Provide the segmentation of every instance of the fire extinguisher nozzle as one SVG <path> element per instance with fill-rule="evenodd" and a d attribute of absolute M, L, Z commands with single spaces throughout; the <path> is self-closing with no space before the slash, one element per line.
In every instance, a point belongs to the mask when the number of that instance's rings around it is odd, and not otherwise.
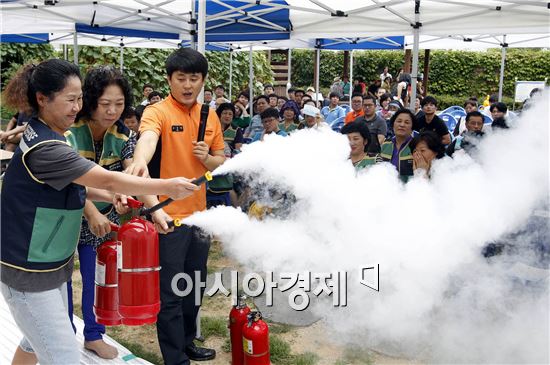
<path fill-rule="evenodd" d="M 182 225 L 180 220 L 179 219 L 175 219 L 173 220 L 169 222 L 168 221 L 168 226 L 169 228 L 176 227 L 180 227 Z"/>
<path fill-rule="evenodd" d="M 192 184 L 199 186 L 204 183 L 213 179 L 212 175 L 210 171 L 207 171 L 204 175 L 196 179 L 191 181 Z"/>

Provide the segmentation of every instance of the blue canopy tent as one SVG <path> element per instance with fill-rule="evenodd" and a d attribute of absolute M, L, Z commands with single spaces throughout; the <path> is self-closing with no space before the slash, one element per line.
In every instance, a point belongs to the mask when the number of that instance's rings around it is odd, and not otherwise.
<path fill-rule="evenodd" d="M 27 34 L 0 34 L 0 43 L 22 43 L 41 44 L 49 42 L 49 33 L 29 33 Z"/>
<path fill-rule="evenodd" d="M 378 37 L 356 38 L 321 38 L 316 40 L 316 45 L 322 49 L 333 50 L 351 50 L 364 49 L 362 50 L 371 49 L 404 49 L 405 40 L 405 36 L 394 36 L 392 37 Z"/>
<path fill-rule="evenodd" d="M 199 12 L 199 18 L 204 20 L 204 25 L 198 24 L 198 32 L 194 37 L 200 46 L 202 37 L 206 48 L 208 44 L 216 43 L 243 42 L 253 42 L 273 40 L 286 40 L 290 38 L 291 26 L 289 15 L 289 9 L 279 7 L 288 5 L 284 0 L 275 0 L 267 3 L 240 1 L 233 0 L 225 1 L 214 0 L 210 1 L 203 1 L 195 0 L 194 8 L 202 12 L 202 17 Z M 253 69 L 252 56 L 253 46 L 249 46 L 249 97 L 253 99 Z M 229 45 L 230 58 L 229 83 L 229 97 L 231 100 L 232 80 L 232 49 Z M 252 114 L 252 103 L 250 103 L 251 112 Z M 202 10 L 200 5 L 205 6 Z M 223 45 L 218 46 L 223 49 Z"/>
<path fill-rule="evenodd" d="M 288 8 L 283 8 L 275 7 L 272 5 L 286 5 L 286 1 L 280 0 L 276 0 L 257 4 L 244 1 L 239 1 L 233 0 L 227 1 L 211 0 L 213 1 L 206 1 L 205 43 L 218 42 L 243 42 L 290 39 L 291 26 Z M 198 10 L 199 7 L 199 1 L 195 0 L 195 5 Z"/>
<path fill-rule="evenodd" d="M 405 40 L 405 36 L 394 36 L 392 37 L 377 37 L 355 38 L 337 38 L 333 39 L 321 38 L 316 40 L 316 47 L 317 67 L 319 68 L 319 53 L 321 49 L 332 50 L 337 50 L 350 51 L 350 60 L 349 77 L 350 83 L 353 79 L 353 51 L 360 49 L 364 50 L 371 49 L 400 50 L 404 49 Z M 316 74 L 315 86 L 316 90 L 319 90 L 319 70 L 318 68 Z M 349 99 L 350 107 L 352 94 L 350 91 Z"/>

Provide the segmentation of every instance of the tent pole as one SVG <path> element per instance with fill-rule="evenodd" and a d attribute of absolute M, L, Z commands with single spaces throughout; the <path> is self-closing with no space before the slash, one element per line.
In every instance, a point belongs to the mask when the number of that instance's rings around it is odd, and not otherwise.
<path fill-rule="evenodd" d="M 79 65 L 78 58 L 78 54 L 79 50 L 78 49 L 78 45 L 77 32 L 74 32 L 73 35 L 73 63 L 78 66 Z"/>
<path fill-rule="evenodd" d="M 205 34 L 206 20 L 205 22 L 206 14 L 206 0 L 199 0 L 198 4 L 199 8 L 198 11 L 198 19 L 197 24 L 198 32 L 196 48 L 197 51 L 204 55 L 205 53 Z M 198 101 L 202 103 L 204 102 L 204 83 L 202 89 L 198 97 Z M 205 82 L 207 80 L 202 80 Z"/>
<path fill-rule="evenodd" d="M 254 96 L 253 81 L 253 47 L 254 46 L 250 45 L 249 54 L 249 114 L 252 118 L 253 114 L 253 100 Z"/>
<path fill-rule="evenodd" d="M 353 91 L 352 87 L 353 83 L 353 50 L 351 50 L 349 54 L 350 54 L 350 59 L 349 78 L 350 87 L 349 94 L 349 102 L 351 108 L 352 101 L 352 97 Z"/>
<path fill-rule="evenodd" d="M 124 51 L 122 39 L 121 37 L 120 52 L 120 69 L 121 73 L 123 73 L 124 61 Z"/>
<path fill-rule="evenodd" d="M 500 102 L 502 101 L 503 91 L 504 73 L 506 58 L 506 54 L 508 45 L 506 42 L 506 35 L 503 35 L 503 41 L 501 45 L 501 63 L 499 80 L 499 84 L 498 101 Z"/>
<path fill-rule="evenodd" d="M 315 100 L 318 107 L 319 92 L 320 94 L 319 85 L 319 81 L 320 61 L 320 50 L 318 47 L 316 50 L 316 66 L 315 89 L 316 91 Z"/>
<path fill-rule="evenodd" d="M 197 35 L 198 33 L 197 46 L 197 51 L 205 55 L 205 41 L 206 19 L 206 0 L 199 0 L 199 4 L 198 19 L 197 24 L 198 30 Z"/>
<path fill-rule="evenodd" d="M 418 66 L 419 52 L 419 41 L 420 25 L 419 21 L 420 15 L 420 0 L 415 0 L 415 24 L 413 27 L 413 40 L 414 38 L 413 47 L 413 55 L 411 76 L 412 80 L 411 89 L 411 93 L 409 101 L 409 109 L 414 112 L 415 107 L 415 103 L 417 91 Z"/>
<path fill-rule="evenodd" d="M 192 0 L 191 3 L 191 19 L 195 19 L 196 21 L 196 4 L 195 0 Z M 190 48 L 195 49 L 196 51 L 197 47 L 194 34 L 193 36 L 192 34 L 190 44 Z M 197 26 L 195 23 L 194 27 L 195 35 L 197 30 Z"/>
<path fill-rule="evenodd" d="M 292 58 L 292 51 L 289 47 L 288 52 L 288 61 L 287 80 L 287 89 L 290 87 L 291 83 L 291 76 Z"/>
<path fill-rule="evenodd" d="M 229 55 L 230 59 L 229 64 L 229 99 L 231 102 L 232 98 L 232 77 L 233 59 L 233 52 L 231 48 L 229 50 Z"/>

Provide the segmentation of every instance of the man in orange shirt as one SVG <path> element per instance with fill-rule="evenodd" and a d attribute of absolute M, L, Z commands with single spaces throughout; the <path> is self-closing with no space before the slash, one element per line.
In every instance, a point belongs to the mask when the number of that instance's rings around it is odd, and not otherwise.
<path fill-rule="evenodd" d="M 201 109 L 201 104 L 197 103 L 197 98 L 204 84 L 208 69 L 208 62 L 202 54 L 189 48 L 181 48 L 172 53 L 166 60 L 167 77 L 170 88 L 170 94 L 166 99 L 147 108 L 142 116 L 140 128 L 140 138 L 136 146 L 133 163 L 128 169 L 129 173 L 139 175 L 148 174 L 147 165 L 158 157 L 159 174 L 164 177 L 173 176 L 200 177 L 207 171 L 212 171 L 225 161 L 223 135 L 218 117 L 213 109 L 209 109 L 204 141 L 197 141 Z M 197 227 L 184 226 L 168 229 L 168 221 L 185 218 L 197 211 L 206 210 L 206 187 L 202 185 L 200 190 L 185 200 L 175 201 L 164 208 L 153 213 L 152 218 L 160 233 L 160 281 L 161 309 L 157 319 L 157 334 L 165 365 L 189 364 L 191 360 L 199 361 L 214 359 L 216 352 L 212 349 L 201 348 L 194 345 L 193 341 L 196 331 L 196 318 L 201 303 L 195 303 L 195 290 L 201 290 L 201 299 L 204 290 L 195 279 L 195 272 L 200 272 L 200 281 L 206 282 L 206 265 L 210 243 L 208 239 L 200 235 Z M 172 289 L 172 281 L 175 274 L 186 273 L 191 277 L 194 289 L 188 296 L 180 297 Z M 155 197 L 149 197 L 145 204 L 150 207 L 159 201 Z M 185 291 L 185 280 L 178 280 L 177 284 L 179 291 Z M 149 164 L 151 177 L 156 174 Z M 162 196 L 161 201 L 168 197 Z"/>
<path fill-rule="evenodd" d="M 354 93 L 352 96 L 351 102 L 351 106 L 352 110 L 346 114 L 345 120 L 345 124 L 348 124 L 352 122 L 357 118 L 364 115 L 363 102 L 363 98 L 362 94 L 358 93 Z"/>

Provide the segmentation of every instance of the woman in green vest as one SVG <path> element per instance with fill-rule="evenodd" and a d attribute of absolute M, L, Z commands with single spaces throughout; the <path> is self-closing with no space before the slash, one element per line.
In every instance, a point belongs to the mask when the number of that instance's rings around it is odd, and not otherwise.
<path fill-rule="evenodd" d="M 67 313 L 67 282 L 73 273 L 73 258 L 78 241 L 85 199 L 108 202 L 115 201 L 117 205 L 125 199 L 112 193 L 117 192 L 132 195 L 148 194 L 153 195 L 165 194 L 174 199 L 183 199 L 199 189 L 185 178 L 151 179 L 133 176 L 105 169 L 79 155 L 66 141 L 65 134 L 73 124 L 82 106 L 82 93 L 79 67 L 64 60 L 52 59 L 36 65 L 25 66 L 15 75 L 5 89 L 5 104 L 14 109 L 32 109 L 33 113 L 3 179 L 0 209 L 1 262 L 0 289 L 14 319 L 24 337 L 16 349 L 12 363 L 69 364 L 80 364 L 80 350 Z"/>
<path fill-rule="evenodd" d="M 300 112 L 295 102 L 291 101 L 287 101 L 282 107 L 280 111 L 280 115 L 282 116 L 282 120 L 279 124 L 279 129 L 284 131 L 288 134 L 293 131 L 298 129 Z"/>
<path fill-rule="evenodd" d="M 110 66 L 99 66 L 89 71 L 83 85 L 83 106 L 78 114 L 76 123 L 71 127 L 67 137 L 68 142 L 78 151 L 81 156 L 111 171 L 122 171 L 131 163 L 136 143 L 136 134 L 124 124 L 124 117 L 130 110 L 133 103 L 133 95 L 128 82 L 117 68 Z M 118 214 L 110 203 L 96 203 L 86 200 L 78 248 L 80 271 L 82 278 L 82 313 L 84 321 L 84 348 L 95 352 L 100 358 L 111 359 L 117 356 L 117 349 L 103 341 L 102 336 L 105 332 L 105 326 L 96 322 L 93 309 L 95 292 L 94 284 L 96 260 L 96 248 L 107 239 L 111 221 L 119 225 Z M 68 281 L 69 301 L 69 313 L 72 321 L 72 284 Z"/>
<path fill-rule="evenodd" d="M 226 158 L 230 158 L 239 153 L 244 140 L 242 128 L 235 126 L 234 121 L 236 110 L 235 106 L 231 103 L 221 103 L 216 110 L 222 127 L 225 147 L 224 148 Z M 223 205 L 229 206 L 236 205 L 237 197 L 234 189 L 234 180 L 231 174 L 217 176 L 207 184 L 207 207 L 209 208 L 214 206 Z"/>
<path fill-rule="evenodd" d="M 409 144 L 413 137 L 413 126 L 416 121 L 415 115 L 408 109 L 403 108 L 395 112 L 390 121 L 394 136 L 384 142 L 381 146 L 380 158 L 384 161 L 389 162 L 395 166 L 399 173 L 400 179 L 405 183 L 413 174 L 413 159 L 411 150 Z"/>
<path fill-rule="evenodd" d="M 236 109 L 233 104 L 229 103 L 221 103 L 216 110 L 216 112 L 220 120 L 222 127 L 224 139 L 226 145 L 226 149 L 229 148 L 228 152 L 226 152 L 226 157 L 230 158 L 239 153 L 243 143 L 243 132 L 242 128 L 238 127 L 233 123 L 235 119 L 236 115 Z"/>
<path fill-rule="evenodd" d="M 248 108 L 247 108 L 249 101 L 248 92 L 240 92 L 237 101 L 234 102 L 235 112 L 234 118 L 232 123 L 234 127 L 245 128 L 249 126 L 251 121 L 251 117 L 248 113 Z"/>
<path fill-rule="evenodd" d="M 341 129 L 341 133 L 347 135 L 351 149 L 350 154 L 350 159 L 357 172 L 376 163 L 376 156 L 369 156 L 366 152 L 371 141 L 371 135 L 367 125 L 364 121 L 355 121 L 346 125 Z"/>

